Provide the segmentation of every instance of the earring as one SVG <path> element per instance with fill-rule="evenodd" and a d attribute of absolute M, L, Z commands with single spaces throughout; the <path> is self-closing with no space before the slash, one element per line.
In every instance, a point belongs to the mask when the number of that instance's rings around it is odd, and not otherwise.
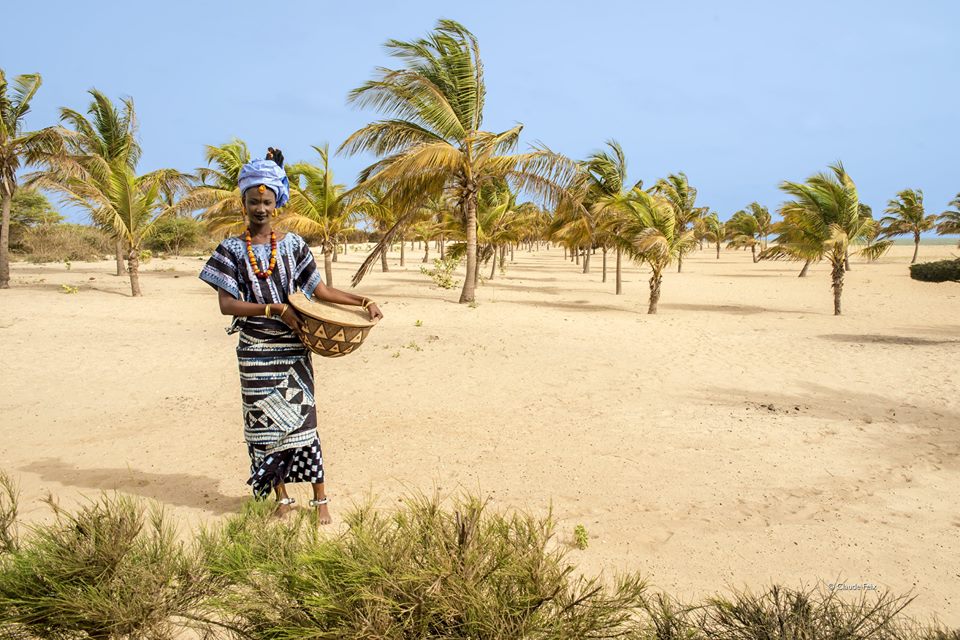
<path fill-rule="evenodd" d="M 272 217 L 277 218 L 279 215 L 279 211 L 275 209 L 273 213 L 272 212 Z"/>

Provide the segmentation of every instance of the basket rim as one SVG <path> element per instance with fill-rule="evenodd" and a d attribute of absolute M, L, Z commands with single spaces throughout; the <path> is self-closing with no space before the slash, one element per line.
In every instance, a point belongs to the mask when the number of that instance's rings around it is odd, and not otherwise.
<path fill-rule="evenodd" d="M 351 313 L 354 312 L 349 310 L 343 305 L 328 302 L 310 301 L 301 290 L 288 297 L 288 303 L 292 306 L 299 312 L 312 319 L 344 327 L 359 328 L 371 328 L 377 324 L 373 321 L 364 321 L 348 322 L 329 319 L 318 316 L 312 307 L 321 307 L 325 305 Z"/>

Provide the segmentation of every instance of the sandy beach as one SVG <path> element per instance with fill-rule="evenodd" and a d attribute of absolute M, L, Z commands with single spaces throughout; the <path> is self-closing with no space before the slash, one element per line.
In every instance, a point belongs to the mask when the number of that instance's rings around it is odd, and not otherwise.
<path fill-rule="evenodd" d="M 357 290 L 379 301 L 385 317 L 357 354 L 334 360 L 315 357 L 321 438 L 336 529 L 340 510 L 373 494 L 386 509 L 410 489 L 483 492 L 496 508 L 553 509 L 564 542 L 581 523 L 590 535 L 588 549 L 569 553 L 583 571 L 640 570 L 658 588 L 690 601 L 724 589 L 840 582 L 917 595 L 909 614 L 960 627 L 960 375 L 960 285 L 912 282 L 907 267 L 913 247 L 899 246 L 875 264 L 855 259 L 845 284 L 842 317 L 834 317 L 827 263 L 811 266 L 809 278 L 798 279 L 799 263 L 751 261 L 749 252 L 699 250 L 665 274 L 659 315 L 647 316 L 647 270 L 627 263 L 622 296 L 614 295 L 612 253 L 607 283 L 601 282 L 601 253 L 594 255 L 589 275 L 562 257 L 562 249 L 517 252 L 506 273 L 478 287 L 476 307 L 457 304 L 460 289 L 440 290 L 420 271 L 422 250 L 408 250 L 405 268 L 392 253 L 388 274 L 375 267 Z M 189 527 L 235 512 L 247 497 L 248 458 L 242 437 L 235 336 L 226 335 L 213 290 L 196 278 L 205 258 L 155 259 L 143 267 L 143 298 L 132 299 L 128 279 L 112 276 L 113 262 L 35 265 L 15 262 L 11 290 L 0 292 L 3 384 L 0 465 L 21 481 L 23 519 L 30 523 L 51 517 L 42 499 L 50 491 L 67 507 L 104 488 L 159 500 Z M 363 255 L 353 250 L 334 264 L 334 287 L 346 288 Z M 921 261 L 958 254 L 952 246 L 923 245 Z M 308 487 L 295 487 L 292 494 L 305 503 Z"/>

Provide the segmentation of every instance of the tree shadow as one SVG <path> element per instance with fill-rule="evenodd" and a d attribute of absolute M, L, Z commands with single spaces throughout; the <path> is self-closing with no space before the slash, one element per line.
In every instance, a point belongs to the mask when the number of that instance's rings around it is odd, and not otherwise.
<path fill-rule="evenodd" d="M 598 310 L 628 313 L 635 316 L 638 312 L 638 309 L 631 309 L 620 306 L 593 304 L 588 301 L 579 302 L 575 301 L 569 302 L 552 302 L 532 300 L 497 300 L 496 304 L 514 304 L 538 307 L 546 307 L 564 310 L 583 311 L 598 311 Z"/>
<path fill-rule="evenodd" d="M 65 485 L 107 491 L 114 490 L 137 495 L 168 504 L 206 510 L 218 515 L 237 511 L 248 498 L 247 496 L 231 496 L 221 493 L 218 488 L 218 480 L 203 476 L 188 474 L 162 474 L 147 472 L 131 468 L 105 468 L 77 469 L 59 459 L 46 458 L 31 463 L 18 470 L 39 475 L 43 480 L 56 482 Z"/>
<path fill-rule="evenodd" d="M 782 309 L 770 307 L 764 307 L 749 305 L 727 305 L 704 304 L 680 303 L 660 303 L 658 308 L 670 310 L 705 311 L 723 313 L 733 315 L 752 315 L 764 313 L 778 313 L 812 315 L 821 315 L 814 312 L 798 309 Z"/>
<path fill-rule="evenodd" d="M 960 423 L 960 412 L 940 405 L 932 406 L 903 402 L 882 394 L 829 387 L 813 383 L 802 383 L 803 391 L 795 393 L 771 391 L 751 392 L 736 388 L 714 387 L 706 389 L 704 396 L 712 403 L 755 410 L 764 415 L 779 415 L 789 417 L 810 417 L 834 423 L 843 421 L 861 423 L 881 422 L 910 424 L 920 429 L 922 433 L 891 434 L 890 451 L 921 450 L 938 458 L 937 463 L 960 467 L 960 430 L 953 428 Z"/>
<path fill-rule="evenodd" d="M 768 272 L 755 273 L 726 273 L 712 274 L 718 277 L 743 278 L 783 278 L 785 277 L 783 272 Z"/>
<path fill-rule="evenodd" d="M 926 326 L 914 326 L 902 327 L 903 330 L 915 333 L 924 333 L 941 336 L 946 336 L 960 338 L 960 325 L 930 325 Z"/>
<path fill-rule="evenodd" d="M 856 344 L 886 344 L 912 346 L 931 346 L 960 343 L 960 339 L 931 339 L 908 336 L 892 335 L 870 334 L 825 334 L 818 337 L 826 340 Z"/>
<path fill-rule="evenodd" d="M 30 283 L 20 284 L 18 283 L 14 285 L 18 290 L 37 291 L 59 293 L 66 295 L 75 295 L 65 293 L 62 283 Z M 132 297 L 129 292 L 129 283 L 126 283 L 127 290 L 115 290 L 105 289 L 83 283 L 79 283 L 77 286 L 79 294 L 90 291 L 114 295 L 118 295 L 122 297 Z"/>

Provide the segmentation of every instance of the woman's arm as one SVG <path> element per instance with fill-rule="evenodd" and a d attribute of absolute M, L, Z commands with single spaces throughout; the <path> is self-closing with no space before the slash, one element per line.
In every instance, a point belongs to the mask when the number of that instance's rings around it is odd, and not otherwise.
<path fill-rule="evenodd" d="M 346 305 L 353 305 L 362 306 L 366 303 L 366 307 L 372 320 L 377 320 L 383 317 L 377 305 L 368 298 L 326 286 L 321 280 L 317 285 L 312 295 L 319 300 Z"/>
<path fill-rule="evenodd" d="M 290 309 L 288 305 L 272 303 L 268 304 L 262 304 L 238 300 L 222 289 L 218 289 L 218 298 L 220 310 L 223 315 L 245 317 L 267 315 L 267 307 L 270 307 L 271 315 L 278 318 L 293 329 L 301 323 L 294 310 Z"/>

